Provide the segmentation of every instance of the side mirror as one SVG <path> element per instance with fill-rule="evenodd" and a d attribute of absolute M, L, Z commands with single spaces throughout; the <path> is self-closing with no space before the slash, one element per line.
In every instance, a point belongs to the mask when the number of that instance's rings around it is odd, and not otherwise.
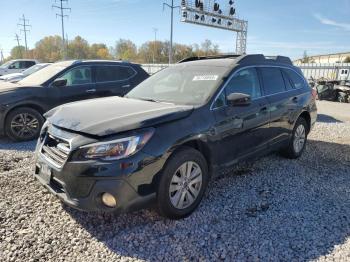
<path fill-rule="evenodd" d="M 231 93 L 231 94 L 227 96 L 227 100 L 229 105 L 234 106 L 247 106 L 251 104 L 251 96 L 247 94 L 239 93 Z"/>
<path fill-rule="evenodd" d="M 57 79 L 55 79 L 52 83 L 51 85 L 54 87 L 65 87 L 67 84 L 67 79 L 63 79 L 59 78 Z"/>
<path fill-rule="evenodd" d="M 9 65 L 8 68 L 9 69 L 16 69 L 15 66 L 16 65 L 11 64 L 13 65 Z"/>

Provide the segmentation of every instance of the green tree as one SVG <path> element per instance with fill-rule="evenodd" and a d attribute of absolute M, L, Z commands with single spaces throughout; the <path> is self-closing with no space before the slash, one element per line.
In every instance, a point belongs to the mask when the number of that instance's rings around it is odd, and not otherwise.
<path fill-rule="evenodd" d="M 73 41 L 69 41 L 67 51 L 67 57 L 70 59 L 88 59 L 89 57 L 89 55 L 90 47 L 88 42 L 80 36 L 76 36 Z"/>
<path fill-rule="evenodd" d="M 62 59 L 62 39 L 61 37 L 56 35 L 57 36 L 49 36 L 45 37 L 36 43 L 35 48 L 33 51 L 33 56 L 43 62 L 54 62 Z"/>
<path fill-rule="evenodd" d="M 19 59 L 24 57 L 25 53 L 25 47 L 23 46 L 16 46 L 12 48 L 11 51 L 10 56 L 11 54 L 11 59 Z"/>
<path fill-rule="evenodd" d="M 344 63 L 350 63 L 350 56 L 349 56 L 345 58 Z"/>
<path fill-rule="evenodd" d="M 119 39 L 116 43 L 114 49 L 114 55 L 116 59 L 121 60 L 127 60 L 134 61 L 137 57 L 137 48 L 135 44 L 130 40 L 123 39 Z"/>
<path fill-rule="evenodd" d="M 101 43 L 97 44 L 95 43 L 90 46 L 89 54 L 89 58 L 92 59 L 111 59 L 111 56 L 108 48 L 105 44 Z"/>

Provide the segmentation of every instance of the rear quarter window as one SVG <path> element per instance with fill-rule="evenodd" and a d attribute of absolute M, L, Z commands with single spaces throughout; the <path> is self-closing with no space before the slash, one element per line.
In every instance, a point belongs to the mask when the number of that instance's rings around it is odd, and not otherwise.
<path fill-rule="evenodd" d="M 298 74 L 292 70 L 288 69 L 283 69 L 283 72 L 287 75 L 291 82 L 293 86 L 293 88 L 298 89 L 303 88 L 305 84 L 305 82 L 303 78 Z"/>

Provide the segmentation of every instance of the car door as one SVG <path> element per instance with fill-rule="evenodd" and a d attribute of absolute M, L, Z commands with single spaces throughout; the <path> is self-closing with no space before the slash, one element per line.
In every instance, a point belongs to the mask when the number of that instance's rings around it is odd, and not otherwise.
<path fill-rule="evenodd" d="M 287 75 L 283 76 L 284 73 L 280 67 L 260 67 L 259 70 L 262 80 L 264 93 L 270 105 L 269 109 L 270 113 L 270 135 L 271 135 L 269 144 L 272 146 L 276 145 L 287 140 L 289 137 L 291 129 L 291 124 L 290 120 L 293 114 L 295 114 L 300 92 L 292 86 Z"/>
<path fill-rule="evenodd" d="M 123 96 L 130 91 L 132 87 L 129 79 L 135 75 L 136 71 L 129 66 L 115 65 L 95 65 L 96 83 L 96 94 L 98 97 L 115 96 Z"/>
<path fill-rule="evenodd" d="M 235 162 L 236 160 L 251 156 L 260 151 L 267 149 L 269 120 L 268 101 L 262 95 L 259 77 L 255 68 L 249 68 L 241 70 L 234 74 L 232 78 L 228 80 L 224 89 L 214 104 L 213 112 L 215 117 L 215 122 L 214 130 L 217 136 L 216 151 L 219 152 L 217 161 L 221 164 L 230 164 Z M 244 106 L 236 106 L 228 105 L 226 98 L 230 93 L 243 93 L 251 96 L 251 104 Z"/>
<path fill-rule="evenodd" d="M 56 104 L 62 104 L 70 102 L 93 98 L 97 97 L 96 96 L 96 86 L 93 78 L 91 66 L 87 65 L 79 66 L 70 69 L 54 80 L 61 79 L 65 79 L 67 82 L 65 86 L 59 87 L 55 87 L 51 86 L 53 92 L 55 92 L 57 100 L 56 99 Z"/>

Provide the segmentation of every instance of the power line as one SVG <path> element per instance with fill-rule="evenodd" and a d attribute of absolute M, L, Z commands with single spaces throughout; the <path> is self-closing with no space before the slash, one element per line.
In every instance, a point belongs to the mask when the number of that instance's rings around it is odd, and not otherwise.
<path fill-rule="evenodd" d="M 20 47 L 20 42 L 19 41 L 21 40 L 16 32 L 15 37 L 15 39 L 17 42 L 18 49 L 20 53 L 20 57 L 23 57 L 21 48 Z"/>
<path fill-rule="evenodd" d="M 165 7 L 167 7 L 171 9 L 171 22 L 170 39 L 169 56 L 169 64 L 172 64 L 173 58 L 173 13 L 174 9 L 180 9 L 180 6 L 174 6 L 174 0 L 171 0 L 171 5 L 167 4 L 168 3 L 163 3 L 163 11 Z"/>
<path fill-rule="evenodd" d="M 71 8 L 65 7 L 63 7 L 63 2 L 67 2 L 68 4 L 68 0 L 57 0 L 61 3 L 60 4 L 59 6 L 55 5 L 52 5 L 52 8 L 55 8 L 60 10 L 60 12 L 58 15 L 56 12 L 56 17 L 60 17 L 61 18 L 62 36 L 62 48 L 64 53 L 64 57 L 66 54 L 65 49 L 65 37 L 64 22 L 64 18 L 67 17 L 68 19 L 68 15 L 66 15 L 65 16 L 64 11 L 67 10 L 71 11 Z M 56 0 L 55 1 L 56 3 Z"/>
<path fill-rule="evenodd" d="M 27 27 L 31 27 L 30 23 L 29 25 L 29 20 L 25 18 L 25 16 L 23 13 L 22 18 L 18 19 L 23 22 L 21 23 L 19 23 L 18 26 L 22 26 L 24 28 L 19 30 L 22 32 L 24 32 L 25 42 L 25 49 L 26 53 L 28 51 L 27 38 L 27 32 L 29 32 L 31 31 L 27 29 Z"/>

